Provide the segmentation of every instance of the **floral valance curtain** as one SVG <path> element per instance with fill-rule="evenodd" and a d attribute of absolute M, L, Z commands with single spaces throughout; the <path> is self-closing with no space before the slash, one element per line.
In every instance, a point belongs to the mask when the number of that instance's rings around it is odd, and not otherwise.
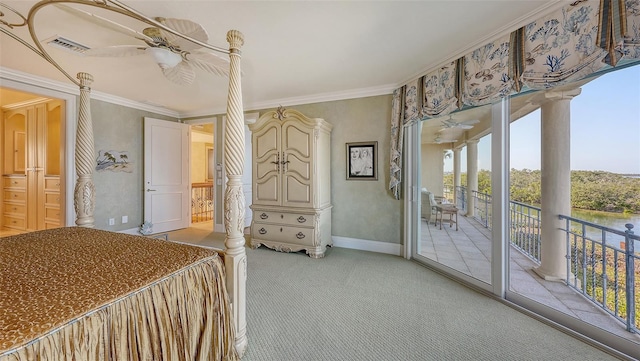
<path fill-rule="evenodd" d="M 620 26 L 622 29 L 621 34 L 622 41 L 616 44 L 616 50 L 620 52 L 621 57 L 621 63 L 625 63 L 640 60 L 640 0 L 629 0 L 622 3 L 626 6 L 623 13 L 627 15 L 621 19 Z"/>
<path fill-rule="evenodd" d="M 599 2 L 592 1 L 575 4 L 564 7 L 558 11 L 525 26 L 525 39 L 524 43 L 525 59 L 525 69 L 521 77 L 524 84 L 533 89 L 544 89 L 581 79 L 600 70 L 607 65 L 603 60 L 608 54 L 607 50 L 597 46 L 599 23 Z"/>
<path fill-rule="evenodd" d="M 583 0 L 569 3 L 558 10 L 490 43 L 473 50 L 468 54 L 405 85 L 394 92 L 392 121 L 392 154 L 390 168 L 391 176 L 390 189 L 395 198 L 400 198 L 402 144 L 402 126 L 394 125 L 420 119 L 443 116 L 465 107 L 479 106 L 496 102 L 502 97 L 530 89 L 546 89 L 579 80 L 610 67 L 640 61 L 640 0 Z M 404 109 L 404 115 L 396 115 L 396 109 Z"/>

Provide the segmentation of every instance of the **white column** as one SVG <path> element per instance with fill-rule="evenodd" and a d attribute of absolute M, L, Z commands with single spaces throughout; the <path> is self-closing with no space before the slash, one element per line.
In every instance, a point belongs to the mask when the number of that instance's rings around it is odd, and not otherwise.
<path fill-rule="evenodd" d="M 225 127 L 224 156 L 225 169 L 228 180 L 224 200 L 224 222 L 226 234 L 225 243 L 225 263 L 227 278 L 227 288 L 231 300 L 236 332 L 235 345 L 239 354 L 243 355 L 247 347 L 246 324 L 246 270 L 247 264 L 245 247 L 244 228 L 245 202 L 242 184 L 242 176 L 244 165 L 244 127 L 240 64 L 241 54 L 240 49 L 244 42 L 243 34 L 235 30 L 230 30 L 227 34 L 227 40 L 230 45 L 230 61 L 229 90 L 227 106 L 227 123 Z"/>
<path fill-rule="evenodd" d="M 91 114 L 90 109 L 90 86 L 94 79 L 89 73 L 77 73 L 77 77 L 80 81 L 80 94 L 79 115 L 77 127 L 75 157 L 75 165 L 77 177 L 74 193 L 74 204 L 76 215 L 76 225 L 90 228 L 94 228 L 95 191 L 95 187 L 92 178 L 93 170 L 95 166 L 94 147 L 94 143 Z"/>
<path fill-rule="evenodd" d="M 473 191 L 478 191 L 478 168 L 478 153 L 477 146 L 479 141 L 476 139 L 471 139 L 466 141 L 467 149 L 467 209 L 466 216 L 473 217 L 475 212 L 475 200 L 473 196 Z"/>
<path fill-rule="evenodd" d="M 570 118 L 570 102 L 572 98 L 580 94 L 580 88 L 568 91 L 550 91 L 544 94 L 548 101 L 542 104 L 541 109 L 541 240 L 541 265 L 534 271 L 541 277 L 547 280 L 565 280 L 567 275 L 566 261 L 566 233 L 560 229 L 564 227 L 565 221 L 558 219 L 559 214 L 571 215 Z"/>
<path fill-rule="evenodd" d="M 460 161 L 461 149 L 459 148 L 453 148 L 453 180 L 454 185 L 453 196 L 453 203 L 457 203 L 458 198 L 459 194 L 458 195 L 459 190 L 458 189 L 461 185 L 461 159 Z"/>

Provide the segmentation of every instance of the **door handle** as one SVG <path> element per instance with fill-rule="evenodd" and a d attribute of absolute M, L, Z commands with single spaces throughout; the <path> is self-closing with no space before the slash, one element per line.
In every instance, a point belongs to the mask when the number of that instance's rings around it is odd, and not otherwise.
<path fill-rule="evenodd" d="M 145 190 L 148 192 L 157 191 L 155 189 L 149 189 Z"/>

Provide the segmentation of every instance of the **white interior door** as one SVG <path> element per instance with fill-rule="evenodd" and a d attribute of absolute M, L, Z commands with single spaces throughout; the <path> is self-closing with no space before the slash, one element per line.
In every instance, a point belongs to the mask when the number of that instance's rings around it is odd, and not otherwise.
<path fill-rule="evenodd" d="M 144 221 L 152 223 L 152 233 L 159 233 L 189 227 L 190 209 L 189 140 L 189 125 L 175 122 L 166 121 L 145 117 L 144 122 Z"/>

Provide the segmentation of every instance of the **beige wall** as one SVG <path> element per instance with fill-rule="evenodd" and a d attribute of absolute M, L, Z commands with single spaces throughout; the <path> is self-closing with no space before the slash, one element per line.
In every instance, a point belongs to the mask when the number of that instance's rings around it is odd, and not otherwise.
<path fill-rule="evenodd" d="M 447 147 L 441 144 L 421 144 L 421 188 L 426 188 L 437 196 L 443 196 L 443 191 L 444 161 L 443 152 L 450 147 Z"/>
<path fill-rule="evenodd" d="M 144 181 L 143 142 L 144 134 L 143 117 L 151 117 L 166 120 L 177 120 L 169 117 L 97 100 L 91 100 L 91 109 L 93 125 L 95 154 L 97 155 L 99 150 L 109 150 L 128 151 L 130 160 L 133 164 L 133 173 L 104 171 L 100 172 L 94 172 L 93 178 L 96 189 L 95 228 L 116 231 L 140 227 L 143 221 L 143 197 Z M 127 215 L 129 219 L 128 223 L 122 225 L 121 220 L 122 215 Z M 108 218 L 115 218 L 115 226 L 108 226 Z"/>
<path fill-rule="evenodd" d="M 389 181 L 388 177 L 391 95 L 379 96 L 294 106 L 289 107 L 298 110 L 307 116 L 323 118 L 333 125 L 331 145 L 332 177 L 332 235 L 350 238 L 400 244 L 402 240 L 402 220 L 403 206 L 402 201 L 395 200 L 387 189 Z M 138 227 L 143 221 L 143 116 L 150 116 L 161 119 L 173 120 L 167 117 L 112 104 L 93 100 L 91 104 L 94 126 L 96 154 L 99 149 L 127 150 L 135 164 L 133 173 L 100 172 L 94 175 L 97 192 L 95 219 L 96 228 L 112 230 L 122 230 Z M 366 181 L 346 180 L 346 142 L 378 141 L 378 181 Z M 215 134 L 222 136 L 223 122 L 219 121 Z M 129 215 L 129 224 L 121 224 L 121 215 Z M 116 219 L 116 226 L 107 226 L 108 217 Z M 223 213 L 218 211 L 217 218 L 221 218 Z M 223 147 L 217 147 L 216 153 Z"/>
<path fill-rule="evenodd" d="M 395 200 L 387 188 L 389 183 L 388 167 L 390 155 L 390 131 L 391 95 L 292 106 L 287 108 L 295 109 L 310 117 L 322 118 L 334 126 L 331 137 L 332 191 L 332 235 L 350 238 L 399 244 L 402 243 L 402 221 L 403 205 L 402 201 Z M 378 181 L 346 180 L 346 142 L 378 141 L 377 165 L 378 169 Z M 261 114 L 272 109 L 260 110 Z"/>
<path fill-rule="evenodd" d="M 206 163 L 207 157 L 206 159 L 207 148 L 213 148 L 213 143 L 197 142 L 191 142 L 191 183 L 201 183 L 206 182 L 206 170 L 207 172 Z"/>

